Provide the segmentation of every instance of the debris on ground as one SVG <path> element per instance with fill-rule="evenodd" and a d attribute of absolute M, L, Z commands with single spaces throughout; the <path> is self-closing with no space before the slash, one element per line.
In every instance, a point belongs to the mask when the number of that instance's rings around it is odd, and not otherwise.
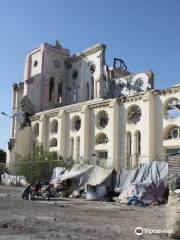
<path fill-rule="evenodd" d="M 75 164 L 72 169 L 68 172 L 66 172 L 50 182 L 52 184 L 54 184 L 61 194 L 62 197 L 66 197 L 77 198 L 81 197 L 90 200 L 101 200 L 109 197 L 109 193 L 112 192 L 113 186 L 113 176 L 115 180 L 115 174 L 113 168 L 103 168 L 99 166 L 82 164 Z"/>
<path fill-rule="evenodd" d="M 4 186 L 5 185 L 11 186 L 9 185 L 18 186 L 26 186 L 27 184 L 27 183 L 24 177 L 22 176 L 16 176 L 5 173 L 2 173 L 1 176 L 1 182 Z"/>
<path fill-rule="evenodd" d="M 169 184 L 170 186 L 170 193 L 168 199 L 168 203 L 166 206 L 166 229 L 170 229 L 171 230 L 168 234 L 169 237 L 174 238 L 180 238 L 180 175 L 178 174 L 174 174 L 171 178 L 171 180 Z"/>

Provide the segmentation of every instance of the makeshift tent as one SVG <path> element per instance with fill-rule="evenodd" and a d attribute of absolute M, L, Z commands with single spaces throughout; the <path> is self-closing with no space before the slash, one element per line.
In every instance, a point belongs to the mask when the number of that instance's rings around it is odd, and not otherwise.
<path fill-rule="evenodd" d="M 85 190 L 86 193 L 87 187 L 89 185 L 93 187 L 94 187 L 98 186 L 97 190 L 99 191 L 99 186 L 103 185 L 107 188 L 111 188 L 113 184 L 113 174 L 114 170 L 112 168 L 110 169 L 106 169 L 98 166 L 92 165 L 79 164 L 75 164 L 72 169 L 68 172 L 63 174 L 56 179 L 53 179 L 52 183 L 59 185 L 65 186 L 66 190 L 68 187 L 68 195 L 74 191 L 76 190 L 80 191 Z M 105 192 L 103 188 L 100 189 L 104 191 Z"/>
<path fill-rule="evenodd" d="M 132 170 L 127 170 L 123 169 L 120 173 L 117 178 L 117 182 L 116 184 L 115 191 L 120 193 L 120 197 L 119 195 L 120 200 L 129 199 L 131 202 L 132 198 L 135 203 L 143 203 L 147 204 L 158 203 L 163 203 L 167 194 L 167 185 L 168 167 L 168 163 L 164 162 L 153 161 L 145 164 L 139 164 L 141 165 L 137 168 Z"/>
<path fill-rule="evenodd" d="M 54 181 L 57 183 L 59 183 L 69 179 L 79 181 L 79 186 L 83 186 L 84 184 L 88 184 L 94 186 L 99 185 L 105 183 L 110 187 L 111 187 L 111 176 L 113 171 L 112 167 L 111 169 L 106 169 L 98 166 L 92 165 L 79 164 L 75 164 L 71 170 L 71 171 L 68 172 L 63 174 L 56 179 Z"/>

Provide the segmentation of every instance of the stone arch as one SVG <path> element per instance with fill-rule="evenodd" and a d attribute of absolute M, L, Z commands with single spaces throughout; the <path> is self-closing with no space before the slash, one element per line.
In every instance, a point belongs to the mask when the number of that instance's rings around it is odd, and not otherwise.
<path fill-rule="evenodd" d="M 138 130 L 136 130 L 134 134 L 134 139 L 135 153 L 135 164 L 134 162 L 135 167 L 138 166 L 139 162 L 139 160 L 141 153 L 141 132 Z"/>
<path fill-rule="evenodd" d="M 99 129 L 103 129 L 108 125 L 109 119 L 108 113 L 104 110 L 100 110 L 96 115 L 96 125 Z"/>
<path fill-rule="evenodd" d="M 91 80 L 91 99 L 94 99 L 94 77 L 92 75 Z"/>
<path fill-rule="evenodd" d="M 98 133 L 95 138 L 95 143 L 96 145 L 101 144 L 107 144 L 105 143 L 109 142 L 109 140 L 106 134 L 102 132 L 100 133 Z"/>
<path fill-rule="evenodd" d="M 170 140 L 180 138 L 180 127 L 178 125 L 172 124 L 168 126 L 163 130 L 163 140 Z"/>
<path fill-rule="evenodd" d="M 130 123 L 136 124 L 136 123 L 140 121 L 142 114 L 141 109 L 138 105 L 132 104 L 134 105 L 129 106 L 127 110 L 127 122 Z"/>
<path fill-rule="evenodd" d="M 126 134 L 126 157 L 125 155 L 126 159 L 126 168 L 129 169 L 132 167 L 132 135 L 130 131 L 127 131 Z"/>
<path fill-rule="evenodd" d="M 180 102 L 178 98 L 174 97 L 172 97 L 168 98 L 164 103 L 163 106 L 164 118 L 168 120 L 172 120 L 178 117 L 180 117 Z"/>
<path fill-rule="evenodd" d="M 63 87 L 63 82 L 61 79 L 58 84 L 58 91 L 57 98 L 57 102 L 61 104 L 62 103 L 62 99 Z"/>
<path fill-rule="evenodd" d="M 51 123 L 51 133 L 57 133 L 58 131 L 58 122 L 55 118 Z"/>
<path fill-rule="evenodd" d="M 54 101 L 54 77 L 50 77 L 49 84 L 49 101 Z"/>
<path fill-rule="evenodd" d="M 72 130 L 75 131 L 79 131 L 81 127 L 81 118 L 77 115 L 75 115 L 72 119 Z"/>
<path fill-rule="evenodd" d="M 50 145 L 49 143 L 51 149 L 52 146 L 53 147 L 57 147 L 57 139 L 56 138 L 52 138 L 50 141 Z"/>
<path fill-rule="evenodd" d="M 35 137 L 38 137 L 39 135 L 39 123 L 35 123 L 33 127 L 33 132 Z"/>
<path fill-rule="evenodd" d="M 89 83 L 86 83 L 86 100 L 89 100 Z"/>

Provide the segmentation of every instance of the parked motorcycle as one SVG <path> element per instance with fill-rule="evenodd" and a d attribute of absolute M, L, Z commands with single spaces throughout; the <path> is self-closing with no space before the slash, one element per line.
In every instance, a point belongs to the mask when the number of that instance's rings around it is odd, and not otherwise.
<path fill-rule="evenodd" d="M 54 191 L 53 185 L 51 185 L 47 183 L 43 184 L 42 183 L 41 187 L 37 188 L 36 185 L 30 185 L 28 186 L 22 191 L 21 196 L 23 199 L 32 200 L 40 199 L 43 200 L 50 200 L 51 197 L 55 197 L 56 193 L 55 195 L 55 189 Z"/>

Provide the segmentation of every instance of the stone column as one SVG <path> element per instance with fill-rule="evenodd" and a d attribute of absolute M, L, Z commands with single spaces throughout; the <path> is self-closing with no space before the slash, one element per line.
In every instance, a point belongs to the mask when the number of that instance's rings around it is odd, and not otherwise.
<path fill-rule="evenodd" d="M 63 109 L 63 112 L 62 110 L 58 116 L 58 130 L 59 128 L 58 133 L 59 131 L 58 137 L 60 140 L 59 152 L 62 157 L 67 157 L 66 150 L 66 143 L 67 145 L 66 138 L 66 113 Z"/>
<path fill-rule="evenodd" d="M 141 131 L 141 138 L 142 136 L 141 144 L 142 146 L 141 151 L 142 159 L 141 157 L 141 162 L 147 162 L 153 160 L 154 154 L 154 119 L 153 104 L 152 93 L 150 92 L 148 92 L 144 95 L 143 100 L 143 108 L 142 117 L 143 131 Z"/>
<path fill-rule="evenodd" d="M 81 154 L 80 156 L 81 152 L 81 146 L 82 138 L 80 136 L 76 136 L 75 139 L 75 161 L 78 162 L 80 161 Z"/>
<path fill-rule="evenodd" d="M 48 150 L 47 141 L 47 118 L 45 114 L 44 114 L 40 117 L 39 122 L 39 136 L 40 142 L 43 146 L 43 148 L 45 151 Z"/>
<path fill-rule="evenodd" d="M 80 94 L 79 92 L 80 98 L 79 100 L 80 102 L 85 100 L 85 96 L 84 98 L 85 94 L 85 86 L 84 88 L 85 82 L 85 66 L 86 68 L 85 64 L 84 59 L 82 59 L 81 68 L 81 78 L 80 76 L 79 81 L 80 87 L 79 85 L 80 89 Z M 77 87 L 77 82 L 76 85 Z"/>
<path fill-rule="evenodd" d="M 12 91 L 12 97 L 13 95 L 12 100 L 12 113 L 13 115 L 16 111 L 16 100 L 18 85 L 15 83 L 12 88 L 13 88 Z M 13 117 L 11 121 L 11 138 L 14 138 L 15 136 L 14 137 L 15 133 L 15 118 Z"/>
<path fill-rule="evenodd" d="M 113 166 L 116 170 L 119 168 L 120 164 L 120 160 L 118 159 L 119 155 L 119 145 L 120 147 L 119 138 L 119 109 L 117 101 L 114 98 L 109 105 L 108 111 L 109 119 L 108 126 L 109 124 L 109 131 L 108 138 L 109 136 L 108 151 L 108 157 L 109 159 L 107 164 Z"/>
<path fill-rule="evenodd" d="M 81 125 L 82 131 L 81 129 L 80 146 L 80 157 L 83 157 L 83 159 L 88 159 L 89 155 L 89 108 L 86 106 L 84 106 L 81 111 Z"/>

